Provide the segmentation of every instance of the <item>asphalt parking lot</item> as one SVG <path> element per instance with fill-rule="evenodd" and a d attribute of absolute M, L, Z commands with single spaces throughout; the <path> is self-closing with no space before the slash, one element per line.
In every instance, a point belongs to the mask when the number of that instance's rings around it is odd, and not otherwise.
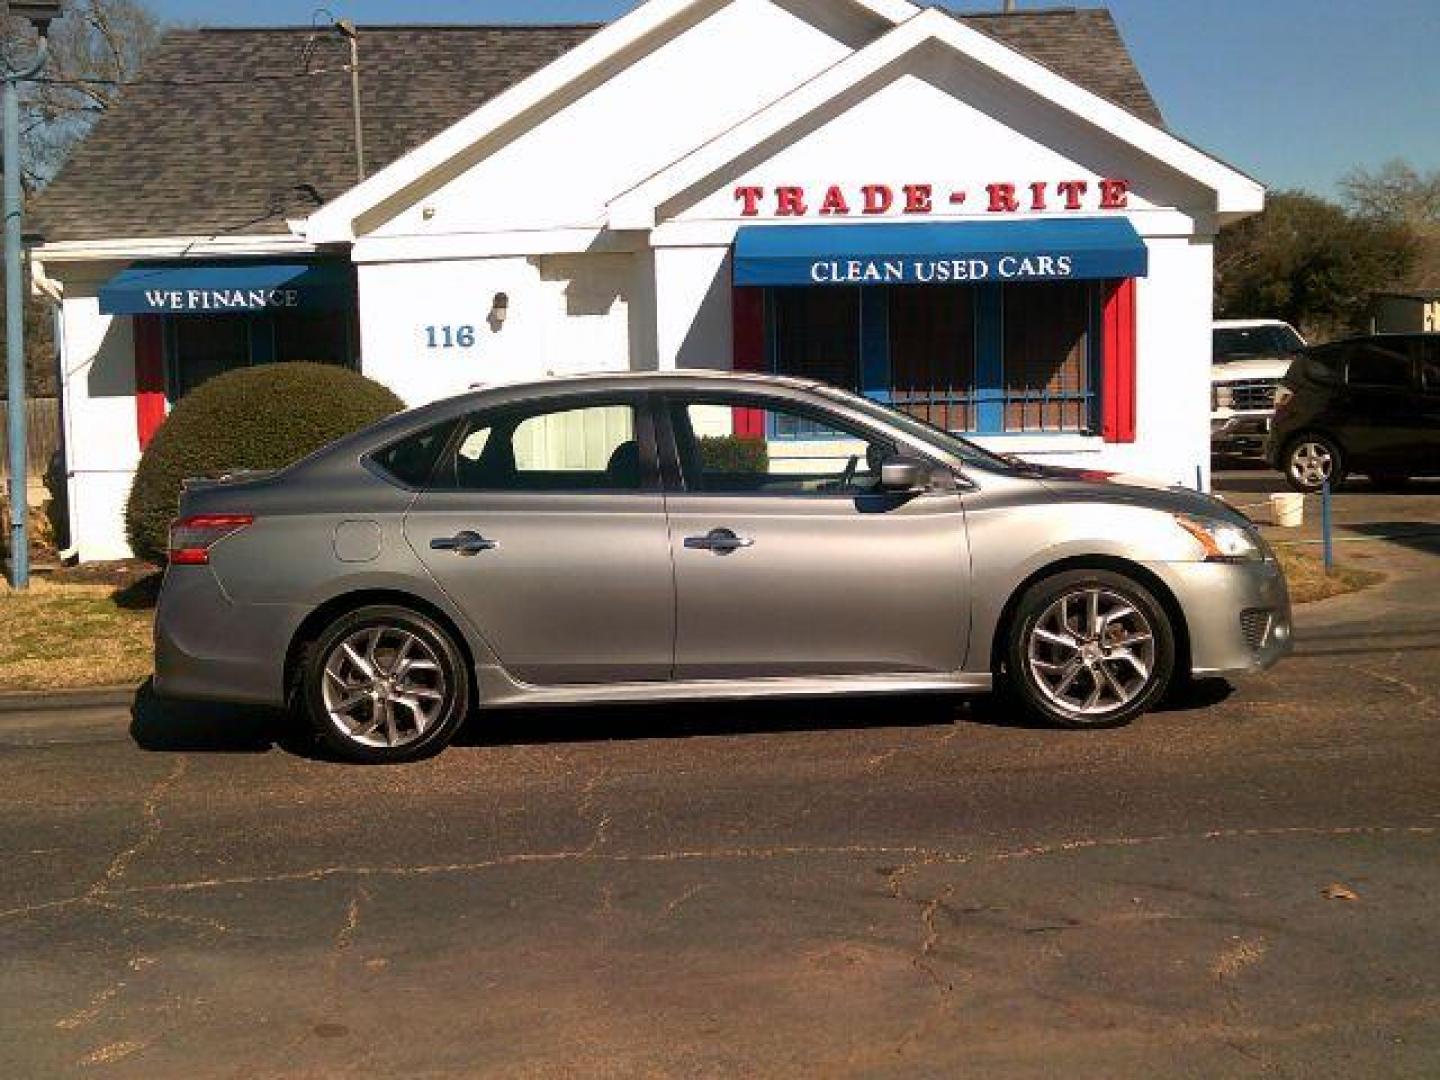
<path fill-rule="evenodd" d="M 1435 1075 L 1440 1072 L 1440 662 L 1439 485 L 1380 495 L 1360 481 L 1336 509 L 1346 557 L 1391 575 L 1368 592 L 1301 609 L 1297 656 L 1267 675 L 1232 685 L 1208 683 L 1127 730 L 1078 734 L 1026 728 L 991 704 L 921 699 L 527 713 L 477 724 L 443 757 L 398 769 L 356 769 L 289 753 L 271 716 L 161 705 L 142 694 L 132 708 L 17 711 L 0 718 L 0 1075 L 227 1076 L 461 1075 L 550 1076 L 1034 1076 Z M 1278 478 L 1246 470 L 1218 478 L 1237 503 L 1279 488 Z"/>

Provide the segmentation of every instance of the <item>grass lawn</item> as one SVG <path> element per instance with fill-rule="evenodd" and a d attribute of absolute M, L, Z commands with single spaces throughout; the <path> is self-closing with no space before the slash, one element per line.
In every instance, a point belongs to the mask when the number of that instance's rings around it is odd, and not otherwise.
<path fill-rule="evenodd" d="M 1322 559 L 1294 548 L 1277 548 L 1277 558 L 1287 578 L 1293 603 L 1307 603 L 1359 590 L 1382 580 L 1384 575 L 1377 572 L 1336 564 L 1328 575 L 1325 570 Z"/>
<path fill-rule="evenodd" d="M 0 583 L 0 691 L 29 691 L 140 684 L 151 673 L 153 600 L 147 589 L 94 583 L 57 583 L 36 577 L 27 593 L 19 595 Z"/>

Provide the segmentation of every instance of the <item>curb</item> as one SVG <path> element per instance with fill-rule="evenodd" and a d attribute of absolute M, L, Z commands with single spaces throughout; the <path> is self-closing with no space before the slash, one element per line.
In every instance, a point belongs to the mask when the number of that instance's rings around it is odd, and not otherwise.
<path fill-rule="evenodd" d="M 60 711 L 71 709 L 78 709 L 127 706 L 134 701 L 139 688 L 134 686 L 124 686 L 76 690 L 11 692 L 0 693 L 0 714 Z"/>

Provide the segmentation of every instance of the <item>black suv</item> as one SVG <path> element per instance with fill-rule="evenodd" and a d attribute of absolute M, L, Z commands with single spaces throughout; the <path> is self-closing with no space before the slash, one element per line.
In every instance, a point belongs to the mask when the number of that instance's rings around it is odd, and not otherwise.
<path fill-rule="evenodd" d="M 1440 333 L 1367 335 L 1309 348 L 1292 365 L 1281 383 L 1266 456 L 1297 491 L 1318 491 L 1326 479 L 1337 488 L 1349 471 L 1363 472 L 1379 485 L 1399 484 L 1416 475 L 1440 475 Z"/>

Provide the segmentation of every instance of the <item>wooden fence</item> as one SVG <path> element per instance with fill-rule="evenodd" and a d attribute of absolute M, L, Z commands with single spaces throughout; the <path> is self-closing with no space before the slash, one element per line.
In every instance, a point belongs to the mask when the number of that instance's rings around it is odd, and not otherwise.
<path fill-rule="evenodd" d="M 59 403 L 57 398 L 35 398 L 26 400 L 27 426 L 27 474 L 34 479 L 43 477 L 53 455 L 60 447 Z M 0 478 L 9 479 L 8 452 L 8 414 L 5 401 L 0 401 Z"/>

